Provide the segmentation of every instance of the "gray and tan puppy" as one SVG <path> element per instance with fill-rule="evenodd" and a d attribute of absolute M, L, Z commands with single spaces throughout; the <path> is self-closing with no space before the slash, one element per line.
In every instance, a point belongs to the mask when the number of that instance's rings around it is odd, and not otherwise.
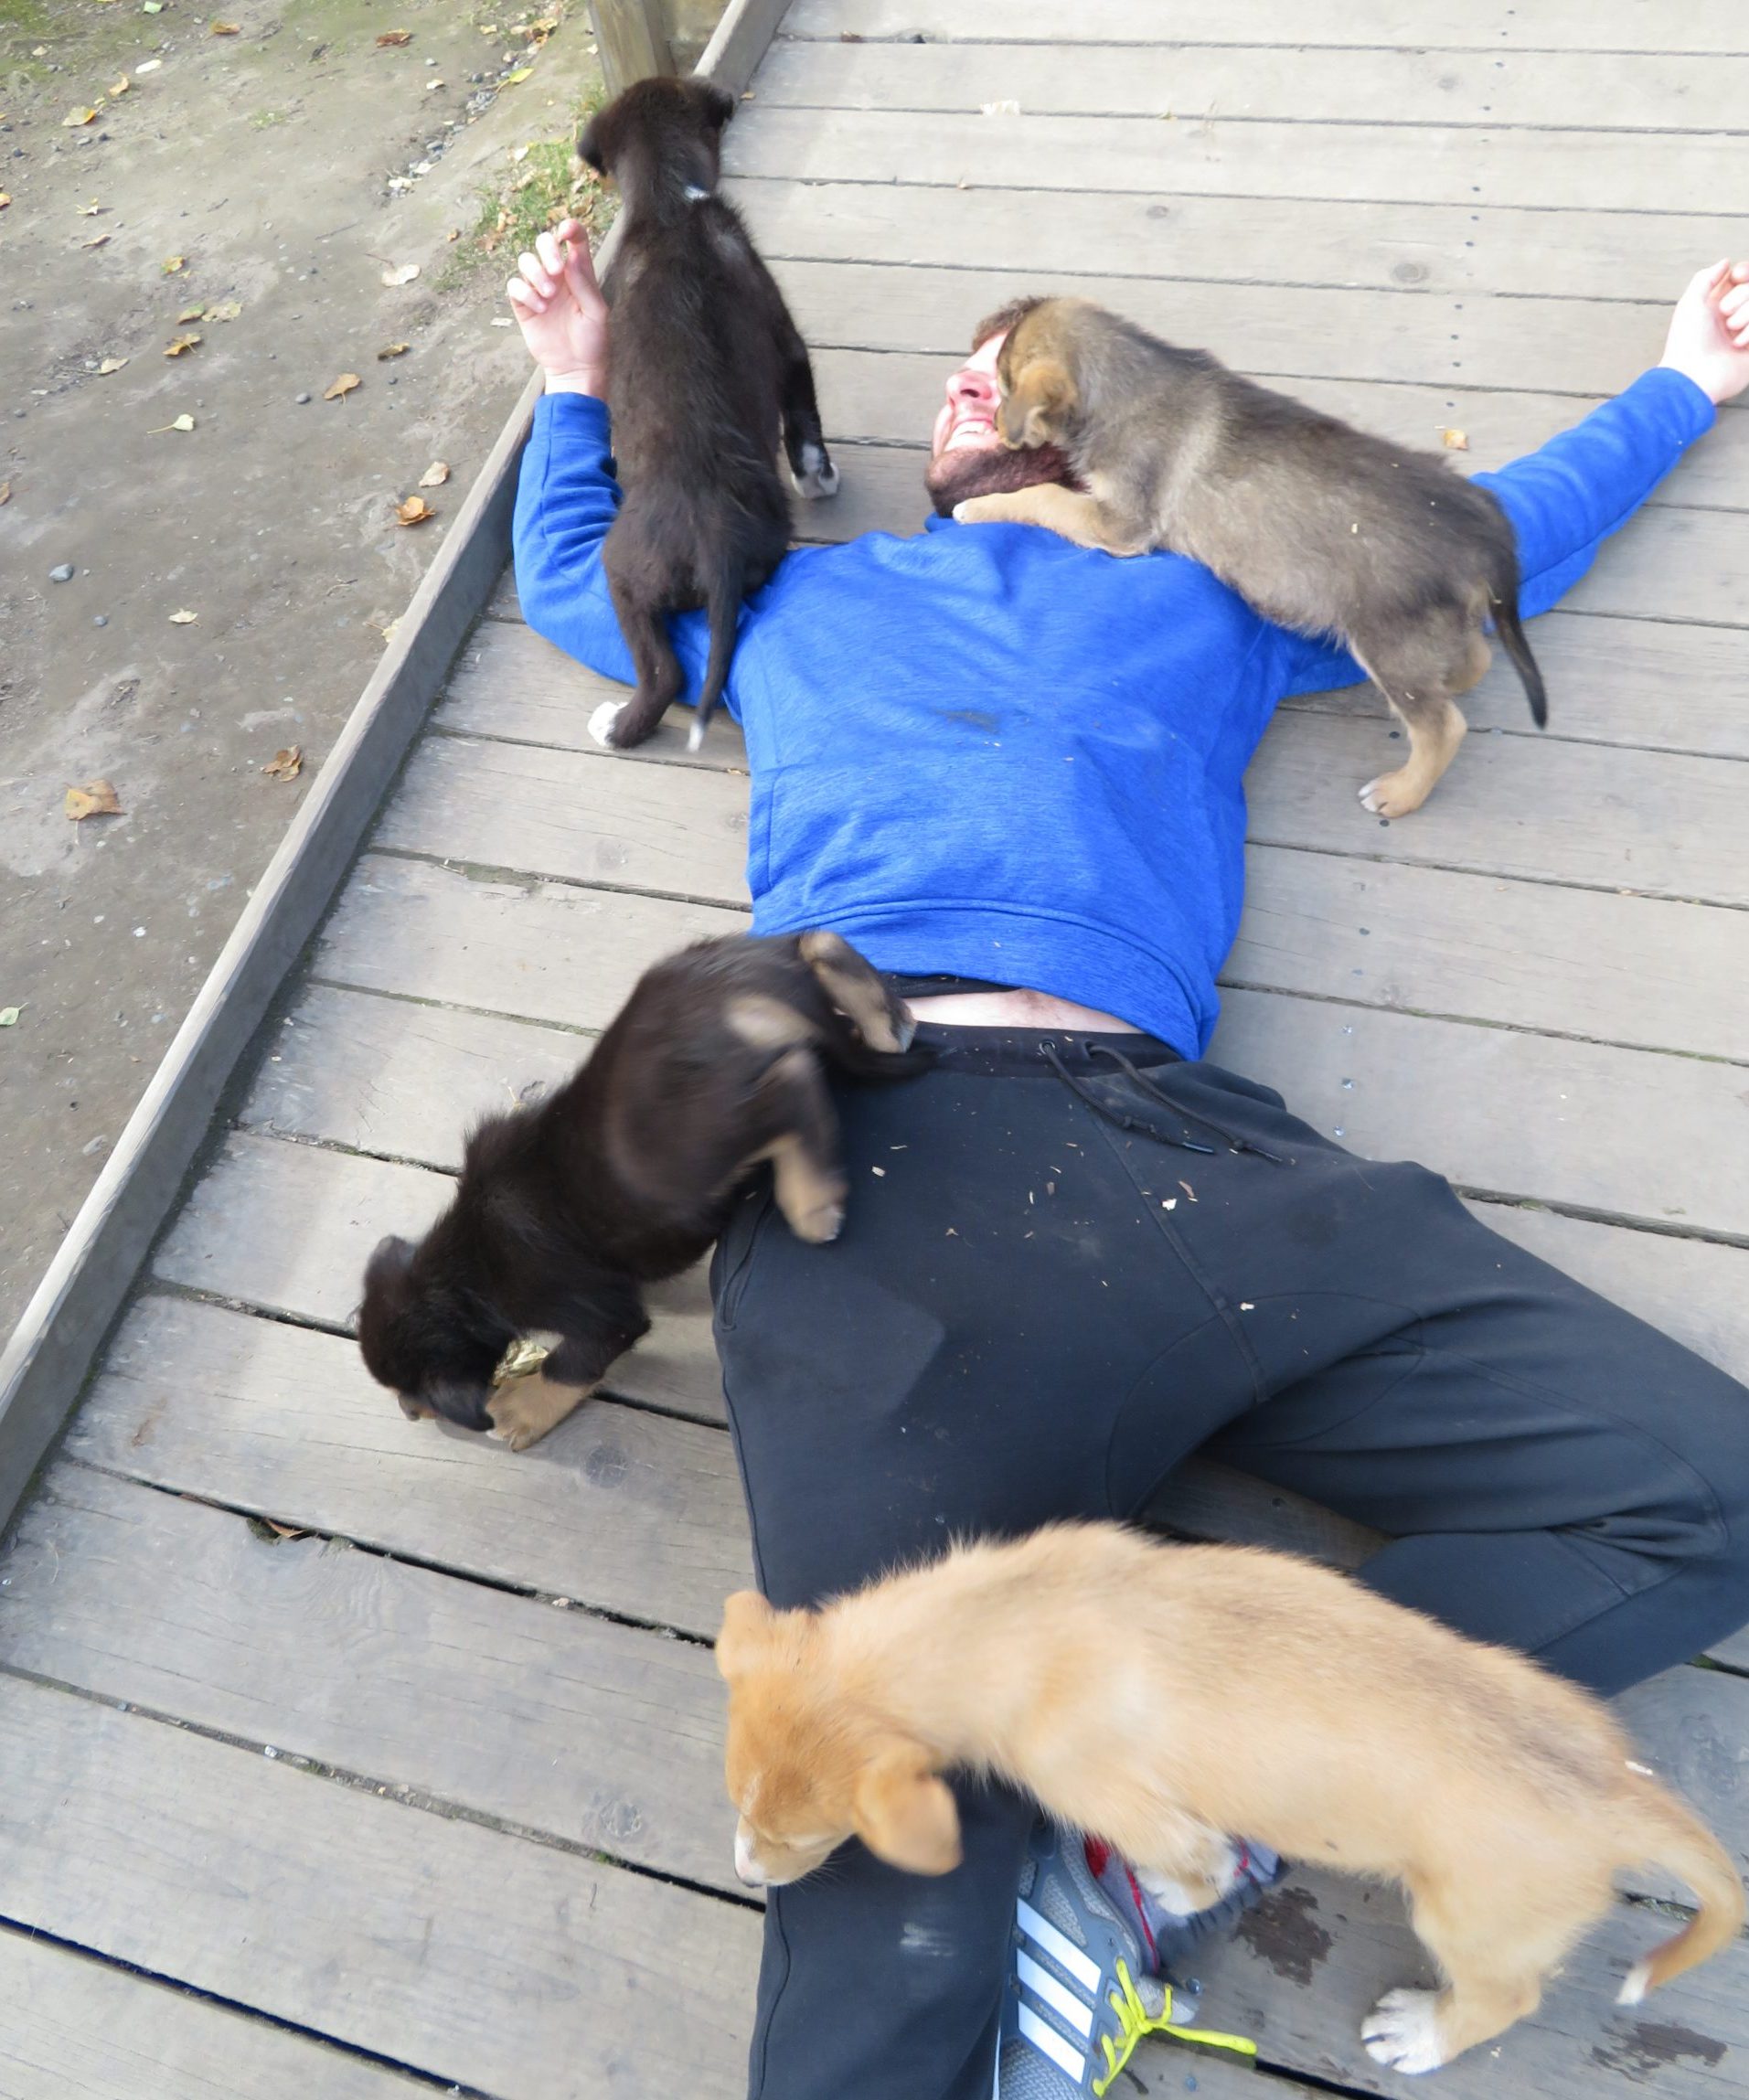
<path fill-rule="evenodd" d="M 1538 727 L 1547 720 L 1544 688 L 1518 615 L 1519 570 L 1511 524 L 1490 494 L 1447 470 L 1445 460 L 1378 439 L 1233 373 L 1207 353 L 1174 347 L 1088 301 L 1051 297 L 1025 306 L 998 354 L 998 434 L 1010 449 L 1056 443 L 1069 458 L 1080 489 L 1048 484 L 961 502 L 957 519 L 1040 523 L 1080 543 L 1122 556 L 1167 548 L 1200 561 L 1268 618 L 1294 631 L 1339 639 L 1380 688 L 1409 732 L 1408 762 L 1360 790 L 1367 808 L 1393 818 L 1417 810 L 1450 762 L 1467 728 L 1453 696 L 1478 681 L 1491 656 L 1481 629 L 1489 617 L 1522 682 Z"/>

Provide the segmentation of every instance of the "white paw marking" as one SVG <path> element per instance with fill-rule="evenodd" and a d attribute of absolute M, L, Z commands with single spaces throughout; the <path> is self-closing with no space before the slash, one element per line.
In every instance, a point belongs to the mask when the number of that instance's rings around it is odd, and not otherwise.
<path fill-rule="evenodd" d="M 837 464 L 830 461 L 823 447 L 809 442 L 802 447 L 803 471 L 798 474 L 792 473 L 792 482 L 798 494 L 806 500 L 818 500 L 835 496 L 841 482 Z"/>
<path fill-rule="evenodd" d="M 614 748 L 613 731 L 619 718 L 629 703 L 624 702 L 604 701 L 599 705 L 590 717 L 587 725 L 588 733 L 598 745 L 609 749 Z"/>
<path fill-rule="evenodd" d="M 1375 815 L 1392 818 L 1413 813 L 1412 806 L 1407 805 L 1400 794 L 1394 774 L 1376 777 L 1359 791 L 1360 798 L 1367 809 Z"/>
<path fill-rule="evenodd" d="M 1418 2075 L 1436 2070 L 1445 2059 L 1437 2036 L 1437 1992 L 1406 1988 L 1387 1992 L 1362 2024 L 1360 2033 L 1368 2052 L 1375 2061 L 1405 2075 Z"/>
<path fill-rule="evenodd" d="M 1617 1994 L 1616 2003 L 1623 2007 L 1638 2005 L 1644 2000 L 1650 1984 L 1650 1961 L 1642 1961 L 1630 1969 Z"/>
<path fill-rule="evenodd" d="M 703 747 L 706 736 L 706 723 L 703 718 L 696 714 L 688 730 L 687 746 L 688 752 L 697 752 Z"/>
<path fill-rule="evenodd" d="M 1136 1876 L 1142 1888 L 1173 1915 L 1187 1916 L 1214 1906 L 1230 1895 L 1241 1878 L 1240 1864 L 1242 1856 L 1238 1847 L 1226 1839 L 1219 1855 L 1210 1858 L 1208 1877 L 1213 1892 L 1205 1884 L 1188 1885 L 1175 1878 L 1137 1867 Z"/>

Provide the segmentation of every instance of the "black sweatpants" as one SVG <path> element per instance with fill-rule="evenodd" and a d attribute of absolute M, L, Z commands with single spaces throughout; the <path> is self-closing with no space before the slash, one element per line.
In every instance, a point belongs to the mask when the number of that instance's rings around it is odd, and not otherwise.
<path fill-rule="evenodd" d="M 1055 1518 L 1136 1518 L 1177 1463 L 1198 1448 L 1391 1534 L 1362 1579 L 1472 1636 L 1511 1645 L 1605 1693 L 1692 1656 L 1749 1618 L 1749 1394 L 1721 1371 L 1478 1224 L 1431 1171 L 1357 1158 L 1288 1114 L 1275 1093 L 1135 1035 L 1079 1039 L 936 1027 L 941 1063 L 916 1082 L 838 1092 L 851 1192 L 844 1236 L 830 1247 L 803 1245 L 755 1186 L 720 1244 L 713 1273 L 718 1338 L 762 1586 L 780 1606 L 813 1602 L 964 1534 L 1018 1535 Z M 940 1881 L 901 1875 L 853 1845 L 826 1875 L 771 1893 L 752 2069 L 755 2100 L 988 2100 L 1014 1898 L 1031 1809 L 1005 1790 L 963 1788 L 965 1861 Z"/>

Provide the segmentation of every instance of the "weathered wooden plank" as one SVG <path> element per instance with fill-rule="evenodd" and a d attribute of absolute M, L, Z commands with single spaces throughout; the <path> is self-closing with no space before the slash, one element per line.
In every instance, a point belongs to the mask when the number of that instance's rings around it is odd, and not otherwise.
<path fill-rule="evenodd" d="M 1253 842 L 1247 852 L 1247 900 L 1240 933 L 1222 975 L 1229 985 L 1285 991 L 1733 1060 L 1742 1059 L 1749 999 L 1742 957 L 1749 926 L 1739 911 L 1398 864 L 1368 862 L 1338 853 L 1283 850 Z M 1375 836 L 1387 845 L 1430 814 L 1429 810 Z M 1456 767 L 1439 793 L 1453 791 Z"/>
<path fill-rule="evenodd" d="M 1665 2100 L 1721 2100 L 1749 2089 L 1749 2018 L 1744 2017 L 1749 1956 L 1742 1942 L 1637 2009 L 1616 2009 L 1612 2001 L 1626 1967 L 1673 1929 L 1670 1917 L 1621 1906 L 1565 1965 L 1536 2016 L 1439 2072 L 1441 2090 L 1457 2100 L 1498 2100 L 1500 2094 L 1583 2094 L 1594 2100 L 1629 2100 L 1650 2090 Z M 1237 1936 L 1199 1956 L 1203 2022 L 1255 2038 L 1264 2059 L 1361 2093 L 1407 2096 L 1422 2087 L 1372 2064 L 1359 2041 L 1360 2020 L 1386 1988 L 1431 1980 L 1431 1971 L 1406 1925 L 1396 1892 L 1297 1871 L 1242 1923 Z M 1148 2084 L 1172 2091 L 1190 2059 L 1152 2043 L 1136 2060 Z"/>
<path fill-rule="evenodd" d="M 1749 1116 L 1743 1114 L 1749 1076 L 1743 1066 L 1436 1019 L 1234 990 L 1227 993 L 1211 1057 L 1282 1092 L 1304 1120 L 1370 1158 L 1413 1157 L 1465 1188 L 1749 1242 Z"/>
<path fill-rule="evenodd" d="M 7 2100 L 283 2100 L 293 2092 L 321 2095 L 321 2100 L 418 2100 L 430 2087 L 370 2062 L 15 1930 L 0 1930 L 0 2094 Z"/>
<path fill-rule="evenodd" d="M 1094 299 L 1171 340 L 1207 349 L 1253 373 L 1285 378 L 1306 374 L 1401 384 L 1440 380 L 1452 385 L 1588 396 L 1608 394 L 1658 357 L 1669 305 L 1569 297 L 1497 299 L 1466 291 L 1452 294 L 1299 285 L 1188 282 L 1105 274 L 1101 253 L 1092 251 L 1075 272 L 1050 282 L 1048 288 Z M 1016 293 L 1015 273 L 969 254 L 949 269 L 849 261 L 780 260 L 774 267 L 798 325 L 812 343 L 836 347 L 962 356 L 971 325 Z M 1026 275 L 1039 286 L 1036 265 Z"/>
<path fill-rule="evenodd" d="M 1337 378 L 1253 372 L 1302 400 L 1402 442 L 1436 449 L 1444 428 L 1460 427 L 1470 442 L 1463 461 L 1466 471 L 1496 468 L 1533 450 L 1596 405 L 1595 398 L 1473 389 L 1459 382 L 1410 386 Z M 827 431 L 833 440 L 920 447 L 925 442 L 952 371 L 965 355 L 965 338 L 988 308 L 967 296 L 960 311 L 960 338 L 951 355 L 822 349 L 814 354 Z M 1656 493 L 1658 506 L 1701 506 L 1727 510 L 1743 509 L 1749 459 L 1749 414 L 1726 413 L 1712 434 L 1692 448 Z M 910 472 L 895 466 L 903 503 L 889 523 L 891 529 L 914 530 L 922 515 L 921 456 Z M 808 530 L 836 537 L 848 530 L 848 486 L 833 503 L 812 506 Z M 1307 344 L 1301 371 L 1340 362 L 1349 353 L 1344 345 Z M 1609 608 L 1658 615 L 1668 609 L 1643 600 Z M 1626 386 L 1637 373 L 1632 359 L 1616 374 L 1616 386 Z M 1731 622 L 1739 616 L 1734 603 L 1706 616 Z M 1010 293 L 1038 287 L 1037 277 L 1010 283 Z"/>
<path fill-rule="evenodd" d="M 1737 629 L 1649 620 L 1625 621 L 1562 610 L 1534 622 L 1529 633 L 1559 709 L 1550 737 L 1730 757 L 1749 758 L 1749 718 L 1736 689 L 1744 645 Z M 446 730 L 595 752 L 584 727 L 589 706 L 605 684 L 527 626 L 509 623 L 496 627 L 454 675 L 438 719 Z M 1489 676 L 1462 703 L 1473 728 L 1533 735 L 1520 686 L 1498 652 Z M 875 459 L 895 463 L 894 517 L 922 513 L 921 457 L 917 453 L 882 453 L 857 446 L 843 451 L 844 504 L 866 495 L 866 464 Z M 1383 699 L 1370 686 L 1296 698 L 1285 704 L 1306 710 L 1385 717 Z"/>
<path fill-rule="evenodd" d="M 594 885 L 736 903 L 746 902 L 747 798 L 745 781 L 712 768 L 613 765 L 612 752 L 565 752 L 448 736 L 428 740 L 414 758 L 374 837 L 374 845 L 453 860 L 539 873 Z"/>
<path fill-rule="evenodd" d="M 448 1176 L 421 1167 L 245 1133 L 235 1134 L 190 1194 L 179 1217 L 154 1257 L 153 1273 L 161 1281 L 302 1320 L 349 1329 L 361 1295 L 364 1266 L 374 1245 L 387 1232 L 417 1238 L 449 1200 L 454 1185 Z M 607 1391 L 700 1420 L 720 1423 L 723 1415 L 720 1379 L 711 1335 L 708 1295 L 702 1272 L 694 1272 L 649 1294 L 654 1330 L 612 1369 L 605 1382 Z"/>
<path fill-rule="evenodd" d="M 329 981 L 514 1014 L 574 1028 L 603 1028 L 616 1014 L 645 967 L 691 941 L 746 931 L 745 912 L 554 884 L 489 879 L 416 861 L 373 855 L 362 861 L 316 948 L 314 975 Z"/>
<path fill-rule="evenodd" d="M 1285 25 L 1278 0 L 1176 0 L 1166 21 L 1157 0 L 1082 0 L 1068 10 L 1049 0 L 1006 0 L 997 16 L 983 0 L 795 0 L 783 22 L 784 38 L 926 38 L 930 43 L 989 41 L 995 28 L 1002 40 L 1072 47 L 1106 43 L 1157 45 L 1167 29 L 1172 45 L 1255 45 L 1337 46 L 1368 52 L 1398 44 L 1445 49 L 1738 53 L 1743 48 L 1742 17 L 1733 0 L 1692 0 L 1678 13 L 1652 0 L 1540 0 L 1534 9 L 1495 4 L 1477 8 L 1456 0 L 1390 0 L 1360 16 L 1342 0 L 1301 0 Z"/>
<path fill-rule="evenodd" d="M 533 1099 L 538 1092 L 565 1080 L 588 1056 L 594 1036 L 498 1017 L 316 986 L 306 987 L 279 1024 L 238 1118 L 243 1128 L 308 1139 L 453 1172 L 460 1167 L 463 1136 L 477 1118 Z"/>
<path fill-rule="evenodd" d="M 598 1849 L 659 1871 L 740 1893 L 732 1864 L 733 1816 L 721 1787 L 722 1688 L 707 1649 L 312 1537 L 282 1540 L 229 1512 L 75 1466 L 60 1465 L 26 1511 L 0 1563 L 0 1663 Z"/>
<path fill-rule="evenodd" d="M 1374 816 L 1358 801 L 1357 788 L 1405 748 L 1377 723 L 1284 710 L 1275 720 L 1246 778 L 1252 840 L 1452 867 L 1532 880 L 1580 883 L 1741 907 L 1749 901 L 1749 857 L 1740 841 L 1744 783 L 1740 762 L 1527 737 L 1470 739 L 1423 810 L 1393 825 Z"/>
<path fill-rule="evenodd" d="M 1716 216 L 1569 212 L 1552 241 L 1547 214 L 1523 205 L 1465 206 L 1107 193 L 844 182 L 808 184 L 742 176 L 725 186 L 768 257 L 999 269 L 1042 281 L 1094 268 L 1114 278 L 1299 286 L 1347 286 L 1455 295 L 1479 293 L 1669 303 L 1682 288 L 1684 259 L 1727 252 L 1733 222 Z"/>
<path fill-rule="evenodd" d="M 1537 203 L 1548 210 L 1743 213 L 1749 203 L 1749 184 L 1731 133 L 1656 134 L 1574 128 L 1547 131 L 1365 123 L 1233 123 L 1213 120 L 774 109 L 762 110 L 759 123 L 726 136 L 725 168 L 733 175 L 780 176 L 801 182 L 850 180 L 1116 192 L 1165 192 L 1483 206 Z"/>
<path fill-rule="evenodd" d="M 431 1423 L 408 1423 L 343 1338 L 184 1299 L 147 1296 L 129 1314 L 69 1433 L 67 1454 L 114 1472 L 475 1576 L 555 1594 L 621 1615 L 714 1638 L 723 1596 L 750 1579 L 746 1530 L 728 1440 L 722 1431 L 593 1400 L 534 1448 L 514 1455 L 494 1440 Z"/>
<path fill-rule="evenodd" d="M 691 1894 L 655 1880 L 309 1775 L 257 1754 L 16 1679 L 0 1688 L 0 1866 L 13 1918 L 411 2065 L 516 2100 L 641 2100 L 655 2090 L 737 2096 L 742 2090 L 760 1924 L 749 1909 Z"/>
<path fill-rule="evenodd" d="M 1738 133 L 1749 101 L 1749 60 L 1739 47 L 1730 54 L 1647 54 L 1628 67 L 1616 51 L 1457 51 L 1412 47 L 1347 50 L 1305 47 L 1295 22 L 1274 47 L 1156 41 L 1126 46 L 1086 44 L 1067 59 L 1061 48 L 999 41 L 855 44 L 790 37 L 778 42 L 763 67 L 759 93 L 762 114 L 773 106 L 976 114 L 989 101 L 1013 101 L 1024 114 L 1148 118 L 1222 125 L 1264 119 L 1302 124 L 1384 113 L 1403 125 L 1542 128 L 1560 113 L 1573 112 L 1590 131 Z M 999 37 L 1006 25 L 998 14 L 989 25 Z M 1160 20 L 1156 37 L 1177 26 Z"/>

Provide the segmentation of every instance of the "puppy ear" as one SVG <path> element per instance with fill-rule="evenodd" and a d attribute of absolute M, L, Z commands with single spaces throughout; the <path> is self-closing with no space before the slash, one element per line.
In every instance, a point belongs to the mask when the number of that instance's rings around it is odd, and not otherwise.
<path fill-rule="evenodd" d="M 870 1850 L 885 1861 L 908 1872 L 944 1875 L 960 1863 L 963 1853 L 957 1808 L 950 1789 L 933 1769 L 921 1745 L 899 1742 L 880 1753 L 859 1775 L 852 1799 L 855 1830 Z"/>
<path fill-rule="evenodd" d="M 745 1669 L 752 1653 L 768 1630 L 775 1615 L 767 1601 L 757 1592 L 748 1590 L 733 1594 L 725 1602 L 722 1626 L 714 1647 L 719 1672 L 727 1679 Z"/>
<path fill-rule="evenodd" d="M 577 155 L 598 176 L 605 176 L 608 171 L 607 158 L 608 145 L 602 119 L 602 112 L 597 112 L 583 128 L 577 142 Z"/>
<path fill-rule="evenodd" d="M 735 98 L 713 81 L 694 80 L 688 83 L 701 112 L 712 129 L 720 132 L 733 117 L 737 105 Z"/>
<path fill-rule="evenodd" d="M 416 1250 L 411 1242 L 398 1236 L 389 1235 L 379 1241 L 368 1259 L 365 1277 L 366 1291 L 384 1289 L 403 1277 L 411 1267 Z"/>
<path fill-rule="evenodd" d="M 997 411 L 1002 439 L 1012 447 L 1039 445 L 1061 435 L 1063 423 L 1077 400 L 1075 387 L 1065 367 L 1057 358 L 1040 357 L 1029 364 L 1018 376 Z"/>

